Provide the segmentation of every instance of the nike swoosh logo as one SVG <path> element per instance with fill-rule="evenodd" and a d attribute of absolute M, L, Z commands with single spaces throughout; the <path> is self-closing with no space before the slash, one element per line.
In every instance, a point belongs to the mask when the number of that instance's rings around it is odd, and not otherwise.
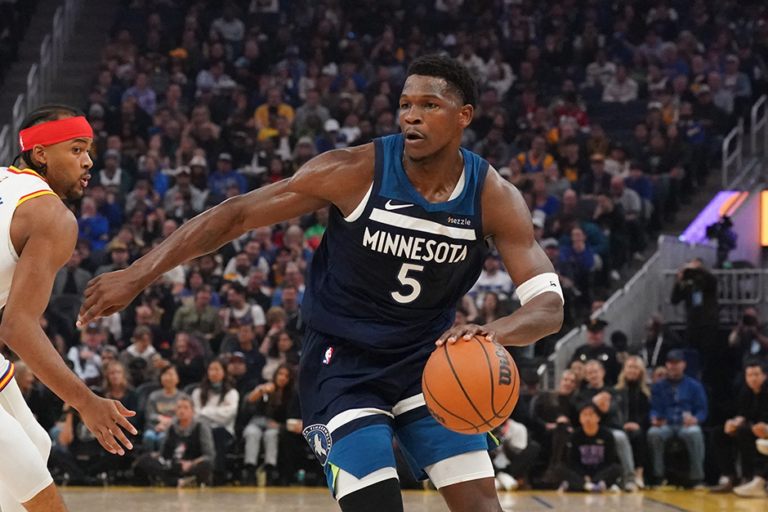
<path fill-rule="evenodd" d="M 385 209 L 388 210 L 394 210 L 411 207 L 413 206 L 413 204 L 393 205 L 391 204 L 391 200 L 389 200 L 385 205 Z"/>

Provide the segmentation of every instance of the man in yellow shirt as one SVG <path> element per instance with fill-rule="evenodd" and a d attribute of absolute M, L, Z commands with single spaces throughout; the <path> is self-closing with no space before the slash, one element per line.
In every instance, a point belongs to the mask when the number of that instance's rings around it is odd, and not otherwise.
<path fill-rule="evenodd" d="M 268 95 L 268 101 L 256 109 L 254 116 L 257 123 L 258 128 L 265 128 L 271 126 L 270 119 L 271 115 L 286 117 L 292 125 L 295 116 L 294 109 L 289 105 L 282 102 L 282 94 L 280 88 L 274 88 L 269 90 Z"/>

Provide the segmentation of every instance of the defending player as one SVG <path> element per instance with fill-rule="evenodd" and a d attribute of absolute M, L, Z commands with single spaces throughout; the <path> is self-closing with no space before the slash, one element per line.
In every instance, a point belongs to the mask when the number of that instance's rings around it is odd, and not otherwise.
<path fill-rule="evenodd" d="M 7 237 L 0 250 L 0 307 L 5 306 L 0 331 L 0 342 L 5 342 L 54 393 L 79 411 L 84 423 L 110 453 L 125 453 L 115 439 L 130 449 L 131 445 L 119 427 L 123 426 L 134 434 L 135 430 L 124 417 L 133 415 L 118 402 L 97 397 L 65 364 L 41 328 L 38 320 L 47 307 L 56 273 L 69 259 L 75 247 L 78 231 L 77 220 L 59 198 L 80 199 L 87 183 L 92 162 L 88 154 L 93 135 L 91 128 L 83 115 L 67 107 L 54 105 L 37 109 L 24 120 L 19 136 L 22 153 L 19 167 L 0 168 L 0 232 Z M 47 433 L 36 421 L 13 378 L 14 365 L 0 356 L 0 508 L 4 512 L 58 512 L 66 510 L 47 469 L 51 440 Z"/>
<path fill-rule="evenodd" d="M 124 271 L 102 276 L 89 283 L 80 323 L 120 310 L 161 274 L 187 260 L 212 251 L 248 231 L 302 215 L 331 204 L 330 222 L 313 261 L 302 307 L 307 326 L 299 375 L 305 437 L 324 466 L 330 487 L 344 512 L 394 512 L 403 510 L 392 449 L 392 435 L 396 435 L 416 476 L 430 476 L 453 512 L 500 512 L 486 436 L 457 434 L 444 428 L 428 413 L 421 390 L 422 370 L 435 345 L 482 332 L 505 345 L 527 345 L 561 328 L 562 292 L 549 260 L 533 239 L 531 218 L 521 195 L 480 157 L 460 148 L 462 132 L 472 120 L 477 87 L 465 68 L 452 59 L 428 55 L 413 62 L 401 97 L 399 120 L 403 134 L 383 138 L 362 147 L 328 152 L 307 163 L 290 179 L 232 199 L 190 221 L 156 249 Z M 492 238 L 515 284 L 523 306 L 514 314 L 484 326 L 470 325 L 450 330 L 457 302 L 478 278 L 487 249 L 486 238 Z"/>

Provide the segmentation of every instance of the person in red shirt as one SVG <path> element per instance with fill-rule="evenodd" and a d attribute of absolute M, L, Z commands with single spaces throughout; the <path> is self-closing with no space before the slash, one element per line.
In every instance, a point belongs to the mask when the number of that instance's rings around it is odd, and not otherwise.
<path fill-rule="evenodd" d="M 556 116 L 558 117 L 560 125 L 564 120 L 573 119 L 581 129 L 586 131 L 590 124 L 589 118 L 585 112 L 579 108 L 575 92 L 570 91 L 565 93 L 563 97 L 564 101 L 564 105 L 556 111 Z"/>

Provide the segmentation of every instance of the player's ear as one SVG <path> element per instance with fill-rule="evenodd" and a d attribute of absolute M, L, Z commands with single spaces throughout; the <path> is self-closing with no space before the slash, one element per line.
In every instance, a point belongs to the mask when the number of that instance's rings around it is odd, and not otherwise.
<path fill-rule="evenodd" d="M 462 130 L 468 127 L 471 123 L 473 117 L 474 109 L 472 105 L 466 104 L 459 109 L 459 123 Z"/>
<path fill-rule="evenodd" d="M 33 162 L 27 162 L 30 163 L 35 163 L 42 166 L 47 164 L 47 155 L 46 150 L 44 146 L 40 144 L 37 144 L 33 146 L 30 157 Z"/>

